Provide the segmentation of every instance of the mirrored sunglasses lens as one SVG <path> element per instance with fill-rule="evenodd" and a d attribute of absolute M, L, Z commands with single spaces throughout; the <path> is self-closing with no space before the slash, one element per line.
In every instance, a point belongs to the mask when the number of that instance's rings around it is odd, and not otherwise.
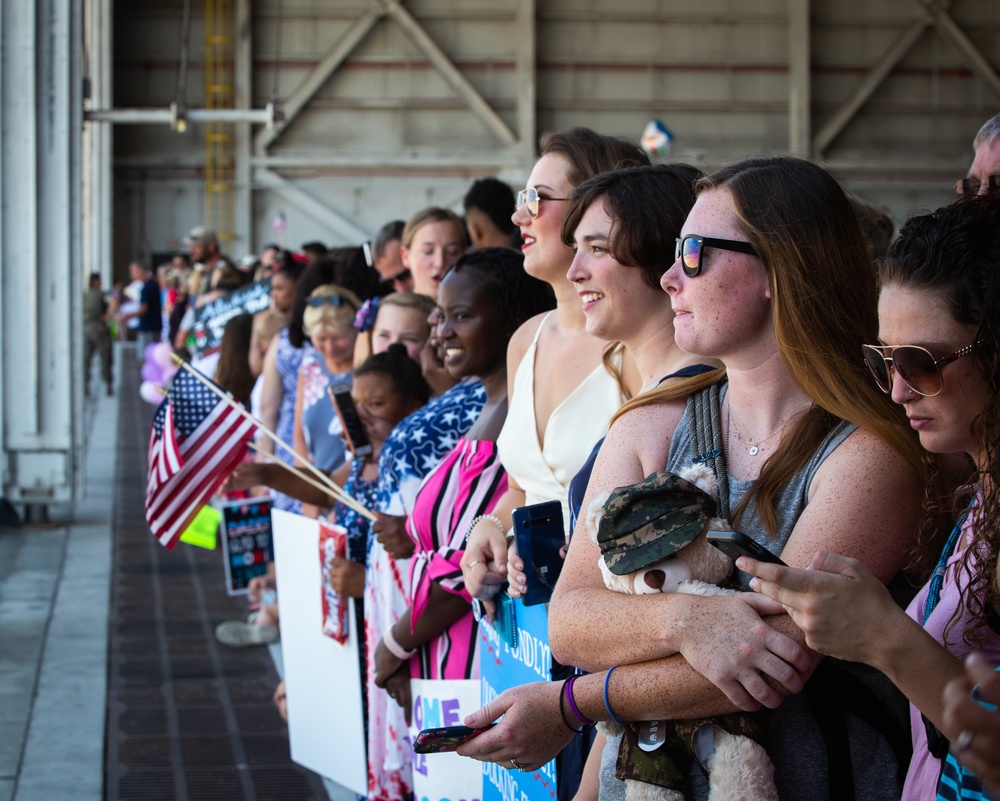
<path fill-rule="evenodd" d="M 528 187 L 525 191 L 525 206 L 530 216 L 535 217 L 539 214 L 539 198 L 537 190 L 533 187 Z"/>
<path fill-rule="evenodd" d="M 892 356 L 894 367 L 908 386 L 916 392 L 923 395 L 937 395 L 941 389 L 941 373 L 935 365 L 933 358 L 929 352 L 914 346 L 903 346 L 894 349 Z"/>
<path fill-rule="evenodd" d="M 700 270 L 701 250 L 701 241 L 694 237 L 685 237 L 681 244 L 681 254 L 682 264 L 685 272 L 690 275 L 697 275 Z"/>
<path fill-rule="evenodd" d="M 891 391 L 891 384 L 888 373 L 887 365 L 885 360 L 880 352 L 869 346 L 864 346 L 863 350 L 866 363 L 870 370 L 876 382 L 883 391 L 887 393 Z"/>
<path fill-rule="evenodd" d="M 530 217 L 534 217 L 538 215 L 539 199 L 537 190 L 532 187 L 526 189 L 518 192 L 516 200 L 516 209 L 525 208 Z"/>

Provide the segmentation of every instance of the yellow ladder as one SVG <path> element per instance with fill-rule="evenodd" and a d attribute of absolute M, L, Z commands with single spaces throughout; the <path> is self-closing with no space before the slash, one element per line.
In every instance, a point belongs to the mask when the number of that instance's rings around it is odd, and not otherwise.
<path fill-rule="evenodd" d="M 230 252 L 233 238 L 233 191 L 235 152 L 233 123 L 211 122 L 206 124 L 205 224 L 216 231 L 220 249 L 224 252 Z M 231 0 L 206 0 L 205 5 L 205 96 L 207 109 L 232 109 L 234 102 L 234 47 L 233 16 Z"/>

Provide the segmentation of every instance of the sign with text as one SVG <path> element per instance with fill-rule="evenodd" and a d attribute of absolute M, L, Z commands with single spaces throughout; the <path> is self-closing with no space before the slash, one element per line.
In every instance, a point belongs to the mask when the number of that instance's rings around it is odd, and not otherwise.
<path fill-rule="evenodd" d="M 226 296 L 210 302 L 195 311 L 195 319 L 192 331 L 195 345 L 192 349 L 192 360 L 219 350 L 225 325 L 231 319 L 243 313 L 255 314 L 268 309 L 270 301 L 270 279 L 265 279 L 235 290 Z"/>
<path fill-rule="evenodd" d="M 480 801 L 483 797 L 483 779 L 482 762 L 451 752 L 428 754 L 413 754 L 413 772 L 414 796 L 417 801 Z M 420 730 L 462 725 L 465 716 L 479 709 L 480 680 L 430 680 L 412 679 L 411 686 L 413 709 L 410 739 L 412 743 Z"/>
<path fill-rule="evenodd" d="M 484 617 L 480 622 L 481 706 L 491 701 L 507 689 L 527 683 L 551 680 L 551 654 L 548 638 L 547 606 L 543 604 L 526 606 L 518 599 L 514 603 L 518 642 L 514 649 L 502 639 Z M 554 801 L 557 795 L 555 760 L 530 773 L 513 771 L 495 763 L 481 763 L 484 776 L 483 801 Z"/>
<path fill-rule="evenodd" d="M 338 643 L 322 633 L 322 609 L 317 600 L 322 584 L 320 560 L 316 559 L 319 546 L 319 521 L 275 509 L 273 513 L 276 575 L 281 608 L 281 642 L 287 698 L 290 750 L 293 761 L 328 778 L 354 793 L 364 796 L 369 791 L 359 649 L 364 649 L 363 637 L 351 626 L 345 644 Z M 348 599 L 350 619 L 355 619 L 354 599 Z"/>
<path fill-rule="evenodd" d="M 271 522 L 271 500 L 267 496 L 224 502 L 221 508 L 223 550 L 225 562 L 226 588 L 229 595 L 247 594 L 250 579 L 266 574 L 268 562 L 273 561 L 272 529 Z"/>

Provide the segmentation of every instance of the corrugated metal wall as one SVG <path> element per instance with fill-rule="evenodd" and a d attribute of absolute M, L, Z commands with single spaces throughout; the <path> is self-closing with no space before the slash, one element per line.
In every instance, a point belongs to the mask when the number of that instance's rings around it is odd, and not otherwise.
<path fill-rule="evenodd" d="M 789 99 L 793 86 L 807 93 L 806 141 L 830 139 L 815 156 L 825 159 L 858 195 L 890 206 L 899 221 L 915 207 L 941 205 L 971 159 L 971 139 L 982 122 L 1000 109 L 1000 92 L 976 73 L 962 44 L 983 55 L 995 73 L 1000 64 L 1000 2 L 956 0 L 935 18 L 921 0 L 814 0 L 809 4 L 809 35 L 796 37 L 790 16 L 801 0 L 659 0 L 497 0 L 410 0 L 400 5 L 343 1 L 252 0 L 249 4 L 250 98 L 257 109 L 276 96 L 286 102 L 363 22 L 367 32 L 273 141 L 256 126 L 257 144 L 242 156 L 250 162 L 252 205 L 230 249 L 237 257 L 274 238 L 270 221 L 279 210 L 288 215 L 287 245 L 314 239 L 340 244 L 430 203 L 456 205 L 473 177 L 496 173 L 517 185 L 525 180 L 538 131 L 578 124 L 637 140 L 649 118 L 661 118 L 677 137 L 674 158 L 711 167 L 748 154 L 784 152 L 791 146 Z M 118 126 L 115 138 L 115 206 L 116 262 L 121 270 L 133 252 L 165 251 L 201 218 L 202 134 L 195 125 L 182 135 L 165 128 Z M 176 96 L 182 3 L 117 3 L 115 9 L 115 106 L 167 106 Z M 492 126 L 476 115 L 436 68 L 427 44 L 395 16 L 399 10 L 423 30 L 499 118 Z M 854 115 L 831 139 L 827 127 L 880 60 L 896 64 Z M 202 4 L 194 0 L 187 106 L 202 106 Z M 789 65 L 795 50 L 811 64 L 806 81 Z M 885 54 L 898 46 L 898 64 Z"/>

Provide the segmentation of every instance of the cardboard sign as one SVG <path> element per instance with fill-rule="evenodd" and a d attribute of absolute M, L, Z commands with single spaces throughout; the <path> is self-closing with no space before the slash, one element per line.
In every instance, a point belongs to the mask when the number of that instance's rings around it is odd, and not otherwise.
<path fill-rule="evenodd" d="M 193 360 L 213 352 L 220 347 L 224 326 L 231 319 L 243 313 L 255 314 L 268 309 L 270 301 L 270 278 L 240 288 L 223 297 L 195 310 L 195 319 L 192 331 L 194 345 L 190 349 Z"/>
<path fill-rule="evenodd" d="M 224 502 L 221 509 L 222 517 L 222 535 L 227 593 L 232 596 L 247 593 L 250 579 L 267 573 L 267 564 L 274 559 L 272 540 L 271 511 L 271 501 L 268 496 Z"/>
<path fill-rule="evenodd" d="M 483 763 L 450 751 L 432 754 L 413 754 L 413 771 L 414 797 L 420 801 L 480 801 L 483 797 Z M 479 708 L 480 680 L 428 680 L 412 679 L 411 684 L 413 710 L 410 737 L 411 743 L 421 729 L 462 725 L 464 717 Z"/>
<path fill-rule="evenodd" d="M 323 627 L 323 633 L 342 645 L 347 639 L 350 622 L 347 598 L 332 588 L 329 576 L 335 558 L 346 559 L 347 542 L 348 532 L 344 527 L 324 521 L 320 521 L 319 557 L 321 564 L 322 587 L 321 596 Z"/>
<path fill-rule="evenodd" d="M 551 653 L 548 640 L 547 606 L 543 605 L 525 606 L 519 599 L 514 601 L 518 640 L 518 646 L 512 649 L 506 641 L 502 640 L 484 617 L 480 622 L 481 706 L 493 700 L 506 689 L 528 683 L 551 680 Z M 554 801 L 557 795 L 555 760 L 530 773 L 513 771 L 495 763 L 481 763 L 484 775 L 483 801 Z"/>
<path fill-rule="evenodd" d="M 322 585 L 320 562 L 317 558 L 319 546 L 319 524 L 317 520 L 276 510 L 272 514 L 277 585 L 281 608 L 281 641 L 286 689 L 291 756 L 294 761 L 361 795 L 367 794 L 368 782 L 359 654 L 358 631 L 351 625 L 346 643 L 342 645 L 322 633 L 322 606 L 317 601 Z M 355 619 L 354 600 L 349 598 L 349 617 Z"/>

